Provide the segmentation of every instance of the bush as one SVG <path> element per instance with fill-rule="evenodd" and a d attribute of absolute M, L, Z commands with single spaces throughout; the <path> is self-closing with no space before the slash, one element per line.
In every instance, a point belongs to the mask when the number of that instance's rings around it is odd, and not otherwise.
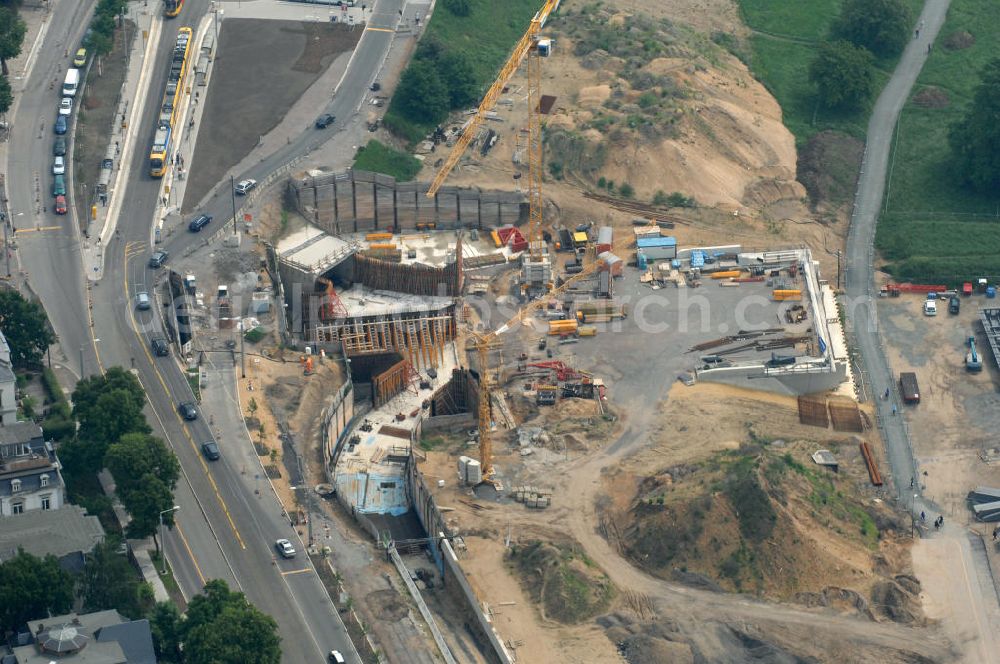
<path fill-rule="evenodd" d="M 44 389 L 50 403 L 56 403 L 65 402 L 65 395 L 61 386 L 54 372 L 48 368 L 44 368 L 42 374 L 42 381 Z"/>
<path fill-rule="evenodd" d="M 847 41 L 841 41 L 822 43 L 809 69 L 809 79 L 816 86 L 821 103 L 830 109 L 853 110 L 866 107 L 872 96 L 875 86 L 874 58 L 870 52 Z"/>
<path fill-rule="evenodd" d="M 623 183 L 619 190 L 620 195 L 625 198 L 632 198 L 634 195 L 634 188 L 628 183 Z"/>
<path fill-rule="evenodd" d="M 833 27 L 833 34 L 854 44 L 880 56 L 891 57 L 900 53 L 908 41 L 913 20 L 909 7 L 901 0 L 845 0 L 840 15 Z"/>
<path fill-rule="evenodd" d="M 471 7 L 470 0 L 443 0 L 443 7 L 456 16 L 463 17 L 469 16 L 471 12 Z"/>
<path fill-rule="evenodd" d="M 367 170 L 392 176 L 400 182 L 413 180 L 419 172 L 421 167 L 421 162 L 407 153 L 396 150 L 376 140 L 371 140 L 368 144 L 359 148 L 353 165 L 355 169 Z"/>

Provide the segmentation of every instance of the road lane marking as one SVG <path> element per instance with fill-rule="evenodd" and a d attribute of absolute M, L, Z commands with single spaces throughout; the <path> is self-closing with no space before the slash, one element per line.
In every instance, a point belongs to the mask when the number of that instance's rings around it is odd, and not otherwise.
<path fill-rule="evenodd" d="M 181 416 L 175 408 L 174 415 L 181 425 L 181 429 L 198 459 L 219 503 L 225 514 L 241 549 L 246 550 L 246 545 L 220 492 L 218 486 L 208 468 L 207 464 Z M 138 330 L 133 309 L 129 306 L 129 315 L 133 330 L 151 367 L 168 399 L 174 400 L 173 395 L 168 387 L 151 354 L 147 344 Z M 129 292 L 127 276 L 129 257 L 125 254 L 125 268 L 123 272 L 123 287 L 127 301 L 131 302 L 131 296 Z"/>
<path fill-rule="evenodd" d="M 27 228 L 15 229 L 15 235 L 19 233 L 26 233 L 37 232 L 52 231 L 63 230 L 62 226 L 47 226 L 43 227 Z"/>
<path fill-rule="evenodd" d="M 176 516 L 174 520 L 174 525 L 179 535 L 184 547 L 188 554 L 198 576 L 201 586 L 204 587 L 206 580 L 189 545 L 187 538 L 184 535 L 180 525 L 179 519 Z"/>
<path fill-rule="evenodd" d="M 369 27 L 365 29 L 368 31 L 385 32 L 394 33 L 396 29 L 387 28 L 373 27 Z"/>
<path fill-rule="evenodd" d="M 281 575 L 284 576 L 295 574 L 308 573 L 312 572 L 312 568 L 305 568 L 301 569 L 285 571 L 281 571 Z"/>

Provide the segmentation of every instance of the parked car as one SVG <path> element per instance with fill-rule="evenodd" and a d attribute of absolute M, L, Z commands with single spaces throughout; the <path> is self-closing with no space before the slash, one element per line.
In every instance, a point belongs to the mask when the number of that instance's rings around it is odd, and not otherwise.
<path fill-rule="evenodd" d="M 191 402 L 181 402 L 178 406 L 178 411 L 185 420 L 192 421 L 198 419 L 198 412 L 196 406 Z"/>
<path fill-rule="evenodd" d="M 72 64 L 76 67 L 82 67 L 86 64 L 87 54 L 87 49 L 82 47 L 77 50 L 77 51 Z"/>
<path fill-rule="evenodd" d="M 164 265 L 169 255 L 165 250 L 158 250 L 152 254 L 147 265 L 151 268 L 158 268 Z"/>
<path fill-rule="evenodd" d="M 154 354 L 159 357 L 164 357 L 169 355 L 169 346 L 166 340 L 162 338 L 153 338 L 150 343 Z"/>
<path fill-rule="evenodd" d="M 67 116 L 71 115 L 73 107 L 73 99 L 69 97 L 64 97 L 61 101 L 59 107 L 58 114 L 61 116 Z"/>
<path fill-rule="evenodd" d="M 335 116 L 328 114 L 323 114 L 316 119 L 315 124 L 316 129 L 324 129 L 334 123 L 335 119 Z"/>
<path fill-rule="evenodd" d="M 54 210 L 56 214 L 63 215 L 67 214 L 67 208 L 66 199 L 64 195 L 57 195 L 55 198 Z"/>
<path fill-rule="evenodd" d="M 960 313 L 960 309 L 961 303 L 960 298 L 956 295 L 952 295 L 949 300 L 949 314 L 956 315 Z"/>
<path fill-rule="evenodd" d="M 149 310 L 151 307 L 151 300 L 148 293 L 144 291 L 140 291 L 135 295 L 136 308 L 140 310 Z"/>
<path fill-rule="evenodd" d="M 54 175 L 61 175 L 65 173 L 65 160 L 63 156 L 55 156 L 53 162 L 52 171 Z"/>
<path fill-rule="evenodd" d="M 211 222 L 213 216 L 202 214 L 189 222 L 189 230 L 192 232 L 198 232 Z"/>
<path fill-rule="evenodd" d="M 53 147 L 53 156 L 65 156 L 66 152 L 66 141 L 65 137 L 61 136 L 57 136 L 54 142 Z"/>
<path fill-rule="evenodd" d="M 924 301 L 923 311 L 926 316 L 937 316 L 937 308 L 936 301 L 932 299 L 929 299 Z"/>
<path fill-rule="evenodd" d="M 239 182 L 235 187 L 235 193 L 239 195 L 245 195 L 257 186 L 257 181 L 253 179 L 246 179 Z"/>
<path fill-rule="evenodd" d="M 54 127 L 54 133 L 58 135 L 63 135 L 67 133 L 68 127 L 66 116 L 62 115 L 59 115 L 56 120 Z"/>
<path fill-rule="evenodd" d="M 205 457 L 210 460 L 218 460 L 220 457 L 220 452 L 217 443 L 213 441 L 203 442 L 201 446 L 202 450 Z"/>
<path fill-rule="evenodd" d="M 65 196 L 66 194 L 65 176 L 61 174 L 54 176 L 54 180 L 52 192 L 53 192 L 53 196 Z"/>
<path fill-rule="evenodd" d="M 283 538 L 276 540 L 275 547 L 284 558 L 292 558 L 296 555 L 296 551 L 291 543 L 288 539 Z"/>
<path fill-rule="evenodd" d="M 329 654 L 328 659 L 330 664 L 346 664 L 346 661 L 343 656 L 340 652 L 336 650 L 332 650 Z"/>

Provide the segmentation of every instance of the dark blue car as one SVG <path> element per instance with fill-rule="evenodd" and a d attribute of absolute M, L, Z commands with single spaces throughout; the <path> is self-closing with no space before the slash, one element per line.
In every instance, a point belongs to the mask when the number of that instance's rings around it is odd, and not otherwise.
<path fill-rule="evenodd" d="M 54 127 L 55 134 L 60 135 L 66 134 L 68 129 L 66 117 L 61 115 L 57 117 Z"/>

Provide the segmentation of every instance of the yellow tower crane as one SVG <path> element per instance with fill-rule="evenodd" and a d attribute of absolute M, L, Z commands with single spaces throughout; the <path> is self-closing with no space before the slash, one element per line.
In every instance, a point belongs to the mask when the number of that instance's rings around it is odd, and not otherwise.
<path fill-rule="evenodd" d="M 434 196 L 476 135 L 488 112 L 493 109 L 506 85 L 527 56 L 528 88 L 527 92 L 528 116 L 528 202 L 529 212 L 528 253 L 525 265 L 526 283 L 540 284 L 540 290 L 548 290 L 551 272 L 542 235 L 542 205 L 541 190 L 543 166 L 540 108 L 541 69 L 539 58 L 549 53 L 551 41 L 539 38 L 541 31 L 551 13 L 557 9 L 561 0 L 547 0 L 542 8 L 533 17 L 527 31 L 518 42 L 493 83 L 483 98 L 475 114 L 468 123 L 435 176 L 427 192 L 428 197 Z"/>

